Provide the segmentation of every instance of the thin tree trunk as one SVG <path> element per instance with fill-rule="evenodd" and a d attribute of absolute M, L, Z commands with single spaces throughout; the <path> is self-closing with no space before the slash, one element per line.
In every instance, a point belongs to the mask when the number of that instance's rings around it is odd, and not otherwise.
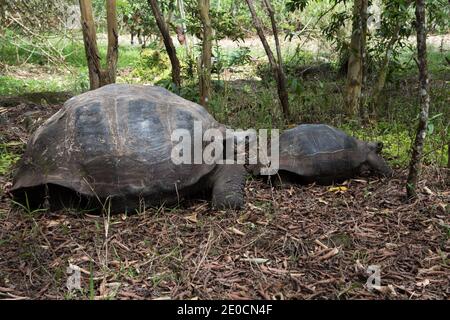
<path fill-rule="evenodd" d="M 416 0 L 416 8 L 415 12 L 416 16 L 417 46 L 418 54 L 419 73 L 420 107 L 419 121 L 415 141 L 413 147 L 412 154 L 406 188 L 407 190 L 407 195 L 409 199 L 417 197 L 417 192 L 416 190 L 422 165 L 422 158 L 425 138 L 426 138 L 430 100 L 428 92 L 429 82 L 428 78 L 427 57 L 427 47 L 426 43 L 427 35 L 425 20 L 425 0 Z"/>
<path fill-rule="evenodd" d="M 179 89 L 181 85 L 181 70 L 180 63 L 177 57 L 176 50 L 175 48 L 167 26 L 165 22 L 158 4 L 156 0 L 148 0 L 148 3 L 152 11 L 159 29 L 161 33 L 166 50 L 172 65 L 172 81 Z"/>
<path fill-rule="evenodd" d="M 86 55 L 88 66 L 90 85 L 90 89 L 93 90 L 100 87 L 101 72 L 99 51 L 97 45 L 96 31 L 93 17 L 93 13 L 92 4 L 90 0 L 79 0 L 81 16 L 81 21 Z"/>
<path fill-rule="evenodd" d="M 366 95 L 368 66 L 367 63 L 367 55 L 366 44 L 367 36 L 368 4 L 368 0 L 361 0 L 361 9 L 360 13 L 361 25 L 361 39 L 360 41 L 361 45 L 360 49 L 361 55 L 361 66 L 362 70 L 361 95 L 360 99 L 359 108 L 360 114 L 364 123 L 369 123 L 369 116 L 368 112 Z"/>
<path fill-rule="evenodd" d="M 278 74 L 278 79 L 279 79 L 277 88 L 284 114 L 289 118 L 289 103 L 288 94 L 286 86 L 286 77 L 283 68 L 283 63 L 281 49 L 275 17 L 275 12 L 269 0 L 263 0 L 266 7 L 271 21 L 272 31 L 273 31 L 276 48 L 278 64 L 277 72 Z"/>
<path fill-rule="evenodd" d="M 448 143 L 448 155 L 447 168 L 450 169 L 450 140 Z M 449 181 L 450 183 L 450 178 Z M 450 174 L 450 171 L 449 172 Z"/>
<path fill-rule="evenodd" d="M 81 15 L 81 19 L 85 49 L 88 65 L 90 84 L 90 89 L 93 90 L 116 81 L 116 76 L 118 56 L 118 28 L 116 10 L 116 0 L 107 0 L 106 3 L 107 18 L 108 40 L 107 60 L 106 69 L 101 69 L 100 57 L 97 45 L 96 30 L 93 15 L 92 3 L 91 0 L 79 0 Z"/>
<path fill-rule="evenodd" d="M 118 26 L 117 19 L 116 0 L 106 0 L 107 20 L 108 41 L 107 58 L 107 67 L 106 74 L 104 78 L 105 84 L 114 83 L 116 82 L 116 77 L 118 57 Z"/>
<path fill-rule="evenodd" d="M 363 77 L 363 54 L 362 50 L 364 45 L 365 40 L 363 39 L 364 35 L 363 18 L 365 12 L 367 12 L 367 0 L 354 0 L 353 15 L 353 21 L 351 41 L 349 51 L 349 57 L 347 78 L 346 101 L 347 114 L 350 116 L 355 116 L 360 109 Z"/>
<path fill-rule="evenodd" d="M 201 57 L 199 69 L 200 102 L 203 106 L 207 106 L 211 95 L 211 68 L 212 46 L 212 29 L 211 22 L 209 14 L 210 6 L 210 0 L 198 0 L 198 7 L 203 27 L 202 55 Z"/>
<path fill-rule="evenodd" d="M 253 2 L 252 0 L 246 0 L 250 11 L 255 28 L 264 48 L 267 55 L 277 83 L 278 94 L 282 108 L 283 113 L 285 118 L 289 118 L 290 115 L 285 82 L 286 83 L 285 79 L 284 74 L 277 63 L 274 56 L 272 51 L 268 43 L 263 31 L 262 24 L 256 13 Z"/>
<path fill-rule="evenodd" d="M 282 65 L 282 60 L 281 49 L 278 35 L 278 31 L 275 19 L 275 13 L 273 8 L 271 5 L 270 1 L 266 0 L 264 0 L 264 3 L 268 12 L 270 20 L 271 20 L 271 24 L 274 35 L 275 45 L 276 43 L 276 48 L 278 63 L 280 65 Z"/>
<path fill-rule="evenodd" d="M 397 25 L 393 35 L 387 44 L 386 49 L 380 68 L 375 85 L 373 89 L 372 98 L 372 107 L 373 111 L 377 111 L 376 110 L 380 104 L 381 93 L 384 88 L 386 80 L 387 74 L 388 69 L 393 48 L 398 39 L 398 35 L 400 30 L 400 25 Z"/>

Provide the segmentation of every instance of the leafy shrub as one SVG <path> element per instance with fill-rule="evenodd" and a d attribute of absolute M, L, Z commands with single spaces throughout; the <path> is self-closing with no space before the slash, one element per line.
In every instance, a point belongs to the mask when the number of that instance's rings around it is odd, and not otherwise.
<path fill-rule="evenodd" d="M 155 83 L 163 79 L 170 77 L 171 69 L 170 61 L 166 53 L 162 50 L 158 48 L 146 48 L 141 51 L 140 56 L 135 68 L 132 73 L 132 76 L 139 78 L 138 80 L 142 82 L 146 82 Z"/>

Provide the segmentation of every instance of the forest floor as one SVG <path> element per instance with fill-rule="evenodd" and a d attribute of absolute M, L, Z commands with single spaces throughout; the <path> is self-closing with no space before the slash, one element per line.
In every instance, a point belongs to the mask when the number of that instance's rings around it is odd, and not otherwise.
<path fill-rule="evenodd" d="M 71 212 L 25 212 L 13 205 L 7 191 L 11 181 L 11 172 L 0 176 L 0 299 L 250 299 L 449 299 L 450 292 L 450 191 L 442 168 L 426 167 L 419 186 L 419 199 L 413 202 L 405 201 L 406 170 L 397 170 L 394 178 L 389 180 L 362 177 L 348 181 L 338 188 L 312 185 L 275 189 L 260 181 L 249 179 L 246 186 L 246 208 L 241 211 L 212 211 L 206 201 L 190 201 L 177 208 L 154 208 L 132 215 L 96 216 Z M 31 132 L 61 106 L 19 103 L 0 109 L 1 134 L 10 151 L 15 148 L 19 155 Z M 69 291 L 66 286 L 69 264 L 78 267 L 81 272 L 81 290 Z M 380 270 L 381 283 L 370 290 L 367 285 L 370 275 L 367 270 Z"/>

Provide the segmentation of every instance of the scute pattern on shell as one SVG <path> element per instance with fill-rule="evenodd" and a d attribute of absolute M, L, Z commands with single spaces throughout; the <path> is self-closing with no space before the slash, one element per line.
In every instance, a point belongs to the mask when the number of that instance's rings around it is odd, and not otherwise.
<path fill-rule="evenodd" d="M 48 184 L 57 184 L 89 196 L 107 197 L 117 195 L 147 196 L 153 194 L 176 192 L 193 185 L 214 169 L 214 165 L 192 164 L 175 165 L 171 160 L 172 147 L 175 143 L 171 142 L 171 135 L 174 129 L 185 129 L 193 133 L 193 121 L 200 121 L 204 130 L 211 128 L 224 129 L 203 107 L 180 97 L 160 87 L 120 84 L 113 84 L 73 97 L 65 103 L 64 107 L 49 119 L 38 129 L 30 140 L 14 181 L 13 190 Z"/>
<path fill-rule="evenodd" d="M 367 149 L 366 144 L 348 135 L 344 132 L 340 130 L 330 126 L 322 124 L 305 124 L 285 131 L 280 137 L 280 169 L 298 174 L 305 177 L 320 176 L 332 176 L 344 172 L 352 171 L 365 161 L 367 154 Z"/>

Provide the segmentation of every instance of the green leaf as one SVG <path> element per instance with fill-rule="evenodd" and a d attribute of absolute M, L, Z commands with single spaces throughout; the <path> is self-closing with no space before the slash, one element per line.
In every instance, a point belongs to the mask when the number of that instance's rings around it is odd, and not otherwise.
<path fill-rule="evenodd" d="M 434 128 L 435 128 L 433 123 L 429 123 L 428 125 L 427 132 L 428 135 L 432 135 L 434 132 Z"/>

